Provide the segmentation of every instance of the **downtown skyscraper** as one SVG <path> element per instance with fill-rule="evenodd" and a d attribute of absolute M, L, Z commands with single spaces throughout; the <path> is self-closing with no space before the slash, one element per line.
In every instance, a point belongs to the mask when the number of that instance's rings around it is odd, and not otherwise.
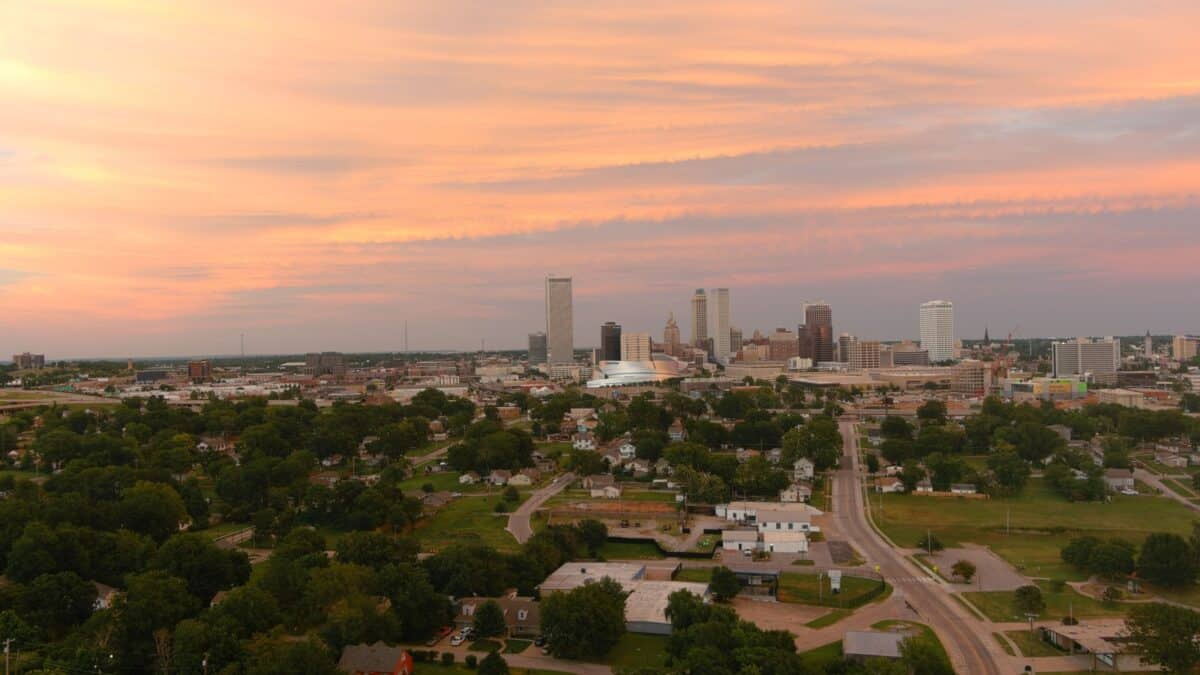
<path fill-rule="evenodd" d="M 568 277 L 547 277 L 545 294 L 546 304 L 546 332 L 549 364 L 568 364 L 574 362 L 572 278 Z"/>
<path fill-rule="evenodd" d="M 712 324 L 713 356 L 718 363 L 725 364 L 729 362 L 731 354 L 730 294 L 728 288 L 718 288 L 712 290 L 712 294 L 709 298 L 709 307 Z"/>
<path fill-rule="evenodd" d="M 692 299 L 692 316 L 691 339 L 693 346 L 705 348 L 708 338 L 708 302 L 706 294 L 703 288 L 697 288 Z"/>
<path fill-rule="evenodd" d="M 823 301 L 805 304 L 805 323 L 801 341 L 811 345 L 811 357 L 815 363 L 834 361 L 835 343 L 833 335 L 832 312 L 831 307 Z M 800 356 L 805 356 L 802 348 Z"/>
<path fill-rule="evenodd" d="M 921 347 L 928 351 L 930 361 L 935 363 L 953 360 L 955 356 L 955 333 L 953 305 L 950 301 L 942 300 L 933 300 L 921 304 L 919 318 Z"/>

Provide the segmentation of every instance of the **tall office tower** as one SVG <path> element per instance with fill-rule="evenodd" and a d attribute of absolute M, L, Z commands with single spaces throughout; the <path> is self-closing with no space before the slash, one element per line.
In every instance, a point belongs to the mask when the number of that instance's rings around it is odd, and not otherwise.
<path fill-rule="evenodd" d="M 1066 342 L 1052 344 L 1053 368 L 1053 376 L 1058 377 L 1091 374 L 1095 382 L 1103 384 L 1112 384 L 1116 382 L 1120 361 L 1120 341 L 1113 338 L 1102 340 L 1092 340 L 1085 337 Z"/>
<path fill-rule="evenodd" d="M 848 333 L 842 333 L 838 339 L 838 348 L 837 361 L 847 364 L 850 360 L 850 355 L 854 344 L 857 340 L 856 337 Z"/>
<path fill-rule="evenodd" d="M 601 345 L 599 355 L 599 360 L 604 361 L 615 361 L 621 359 L 622 343 L 622 329 L 620 325 L 610 321 L 601 326 Z"/>
<path fill-rule="evenodd" d="M 652 341 L 649 333 L 625 333 L 620 336 L 620 360 L 627 361 L 650 361 L 652 358 L 651 354 L 652 348 Z"/>
<path fill-rule="evenodd" d="M 783 328 L 777 328 L 773 334 L 769 336 L 768 340 L 769 348 L 769 359 L 772 361 L 786 361 L 791 358 L 798 356 L 798 343 L 795 334 Z"/>
<path fill-rule="evenodd" d="M 743 333 L 741 329 L 736 327 L 731 327 L 730 332 L 730 346 L 731 352 L 736 354 L 742 348 L 744 341 Z"/>
<path fill-rule="evenodd" d="M 812 336 L 807 325 L 803 324 L 798 324 L 797 331 L 798 356 L 803 359 L 808 359 L 810 360 L 814 358 L 814 352 Z"/>
<path fill-rule="evenodd" d="M 934 300 L 920 304 L 920 337 L 921 347 L 929 352 L 929 358 L 931 362 L 941 362 L 955 359 L 955 336 L 953 306 L 951 302 L 943 300 Z"/>
<path fill-rule="evenodd" d="M 1172 356 L 1177 361 L 1183 362 L 1188 361 L 1196 357 L 1200 352 L 1200 337 L 1187 335 L 1178 335 L 1173 338 L 1172 345 Z"/>
<path fill-rule="evenodd" d="M 672 312 L 671 312 L 665 327 L 663 340 L 665 353 L 672 356 L 680 355 L 681 351 L 681 343 L 680 330 Z"/>
<path fill-rule="evenodd" d="M 834 358 L 834 345 L 831 307 L 823 302 L 808 303 L 805 307 L 805 324 L 808 330 L 808 336 L 812 344 L 812 357 L 815 363 L 824 362 L 832 362 Z"/>
<path fill-rule="evenodd" d="M 548 355 L 548 364 L 568 364 L 574 362 L 573 322 L 572 279 L 568 277 L 547 277 L 546 282 L 546 312 Z"/>
<path fill-rule="evenodd" d="M 691 341 L 693 345 L 702 348 L 707 341 L 708 335 L 708 304 L 706 295 L 704 289 L 696 289 L 692 299 L 692 324 Z"/>
<path fill-rule="evenodd" d="M 882 367 L 882 346 L 880 342 L 867 340 L 861 341 L 855 340 L 848 346 L 847 363 L 851 369 L 862 370 Z"/>
<path fill-rule="evenodd" d="M 547 337 L 545 332 L 536 332 L 528 335 L 529 364 L 543 364 L 547 362 Z"/>
<path fill-rule="evenodd" d="M 1153 338 L 1148 330 L 1143 342 L 1143 349 L 1144 357 L 1148 359 L 1153 356 Z"/>
<path fill-rule="evenodd" d="M 40 370 L 45 368 L 45 358 L 43 354 L 33 354 L 29 352 L 13 355 L 13 362 L 17 370 Z"/>
<path fill-rule="evenodd" d="M 730 296 L 728 288 L 718 288 L 713 290 L 711 298 L 712 335 L 714 343 L 713 347 L 714 357 L 719 364 L 727 364 L 731 353 L 730 344 Z"/>

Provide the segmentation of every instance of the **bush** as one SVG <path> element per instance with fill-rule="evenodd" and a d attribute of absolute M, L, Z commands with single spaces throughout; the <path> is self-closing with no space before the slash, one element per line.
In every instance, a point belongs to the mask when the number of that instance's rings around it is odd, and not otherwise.
<path fill-rule="evenodd" d="M 520 499 L 520 495 L 517 489 L 513 486 L 509 486 L 503 493 L 504 500 L 511 502 L 515 502 Z"/>
<path fill-rule="evenodd" d="M 499 513 L 505 513 L 508 511 L 508 507 L 504 501 L 499 501 L 501 502 L 497 502 L 494 508 L 494 512 Z"/>
<path fill-rule="evenodd" d="M 455 654 L 451 652 L 443 652 L 441 655 L 441 661 L 443 665 L 448 667 L 453 665 L 455 660 Z"/>
<path fill-rule="evenodd" d="M 427 494 L 435 492 L 436 490 L 435 486 L 431 483 L 426 483 L 422 485 L 422 491 Z"/>
<path fill-rule="evenodd" d="M 1062 622 L 1065 625 L 1078 625 L 1079 621 L 1078 619 L 1072 616 L 1063 617 Z"/>
<path fill-rule="evenodd" d="M 944 549 L 944 546 L 937 537 L 931 533 L 922 536 L 917 542 L 916 547 L 926 551 L 939 551 Z"/>
<path fill-rule="evenodd" d="M 1064 591 L 1066 587 L 1066 580 L 1056 578 L 1049 581 L 1050 590 L 1055 593 L 1060 593 Z"/>
<path fill-rule="evenodd" d="M 465 665 L 470 669 L 475 669 L 478 664 L 478 659 L 476 655 L 472 654 L 465 655 L 464 661 Z"/>
<path fill-rule="evenodd" d="M 1123 594 L 1121 590 L 1114 586 L 1107 586 L 1102 595 L 1102 599 L 1104 603 L 1110 605 L 1115 603 L 1123 597 Z"/>

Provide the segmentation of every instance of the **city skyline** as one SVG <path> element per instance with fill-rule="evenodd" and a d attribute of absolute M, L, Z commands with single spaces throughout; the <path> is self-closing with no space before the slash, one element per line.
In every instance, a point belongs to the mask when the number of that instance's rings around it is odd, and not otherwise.
<path fill-rule="evenodd" d="M 735 289 L 734 326 L 749 330 L 798 324 L 798 298 L 822 297 L 837 309 L 836 330 L 871 338 L 916 337 L 911 306 L 925 298 L 954 296 L 960 337 L 1021 327 L 1022 335 L 1200 333 L 1200 318 L 1184 313 L 1200 280 L 1200 132 L 1200 51 L 1191 29 L 1200 18 L 1196 3 L 1167 2 L 1131 10 L 1018 2 L 992 7 L 920 2 L 862 8 L 766 1 L 736 8 L 706 2 L 603 9 L 584 4 L 444 2 L 432 7 L 371 3 L 293 3 L 285 13 L 269 2 L 100 3 L 64 0 L 50 12 L 34 3 L 4 3 L 0 20 L 0 349 L 75 356 L 237 353 L 241 333 L 253 352 L 396 350 L 407 319 L 410 349 L 519 348 L 539 323 L 541 271 L 551 268 L 577 279 L 577 328 L 590 342 L 604 319 L 658 335 L 668 311 L 687 324 L 690 292 L 698 287 Z"/>

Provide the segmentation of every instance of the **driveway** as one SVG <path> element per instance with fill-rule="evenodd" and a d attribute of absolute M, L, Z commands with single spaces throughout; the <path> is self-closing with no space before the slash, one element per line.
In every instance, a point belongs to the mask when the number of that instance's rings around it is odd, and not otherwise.
<path fill-rule="evenodd" d="M 985 547 L 974 545 L 967 545 L 960 548 L 951 548 L 935 553 L 931 560 L 939 569 L 940 574 L 947 579 L 952 579 L 951 567 L 959 560 L 966 560 L 974 564 L 977 569 L 976 577 L 968 584 L 953 582 L 953 588 L 964 591 L 1006 591 L 1013 590 L 1032 583 L 1029 578 L 1021 574 L 1007 562 Z"/>
<path fill-rule="evenodd" d="M 519 543 L 525 543 L 533 534 L 530 522 L 531 515 L 548 500 L 571 484 L 575 478 L 573 473 L 568 472 L 557 477 L 549 484 L 537 490 L 509 516 L 509 520 L 506 529 L 516 538 Z"/>

